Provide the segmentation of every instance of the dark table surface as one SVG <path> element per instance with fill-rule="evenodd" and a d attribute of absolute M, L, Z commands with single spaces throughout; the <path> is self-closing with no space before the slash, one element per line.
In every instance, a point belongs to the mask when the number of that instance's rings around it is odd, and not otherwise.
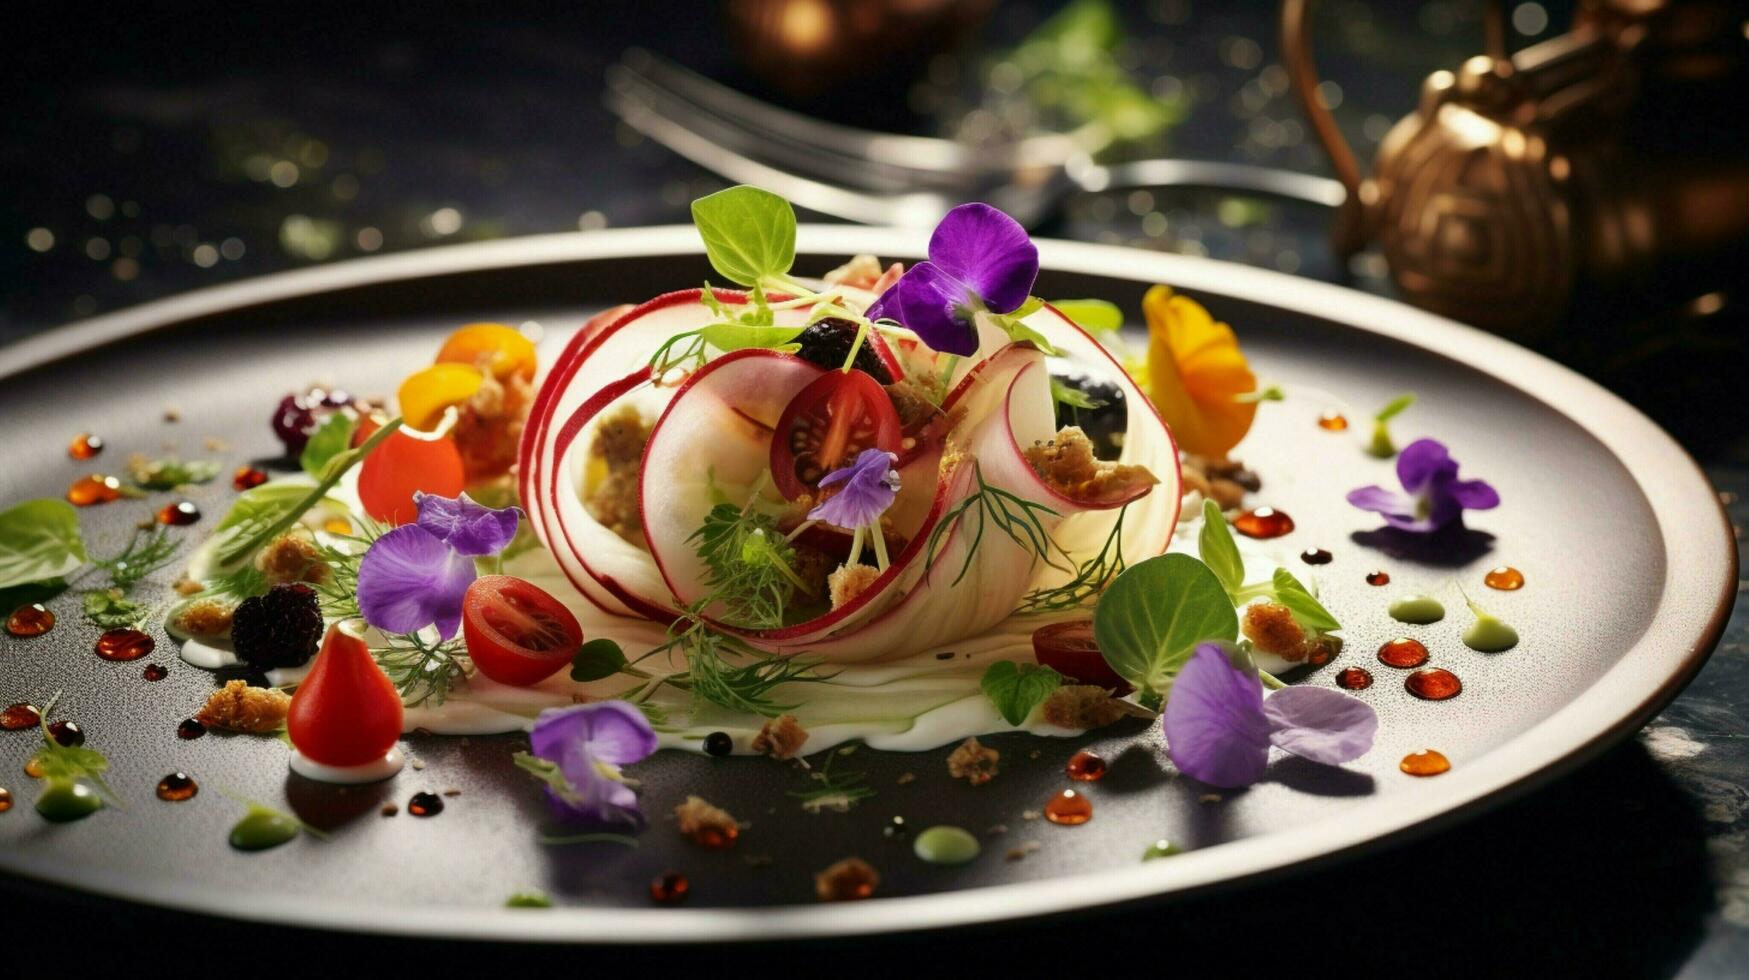
<path fill-rule="evenodd" d="M 601 71 L 629 45 L 641 44 L 763 93 L 722 37 L 721 12 L 702 5 L 648 3 L 555 9 L 500 3 L 400 13 L 249 5 L 131 9 L 125 19 L 75 10 L 43 15 L 12 57 L 17 75 L 0 150 L 9 198 L 0 216 L 0 344 L 62 323 L 200 286 L 331 260 L 460 240 L 687 220 L 687 201 L 723 183 L 619 125 L 599 103 Z M 1242 974 L 1266 968 L 1740 977 L 1749 964 L 1749 613 L 1738 611 L 1712 660 L 1685 693 L 1641 733 L 1576 771 L 1486 815 L 1385 853 L 1242 892 L 1039 928 L 1013 928 L 960 936 L 689 953 L 614 952 L 614 970 L 863 973 L 975 950 L 990 968 L 1099 970 L 1097 957 L 1120 952 L 1162 968 L 1200 958 Z M 1149 150 L 1325 171 L 1275 67 L 1271 5 L 1156 0 L 1131 6 L 1122 58 L 1147 88 L 1186 107 L 1185 119 Z M 23 882 L 0 881 L 11 935 L 89 935 L 97 959 L 167 965 L 285 943 L 442 972 L 465 964 L 509 972 L 559 957 L 581 970 L 589 954 L 293 933 L 100 902 Z M 1746 364 L 1742 315 L 1730 308 L 1704 325 L 1647 342 L 1563 344 L 1553 352 L 1640 405 L 1696 454 L 1739 523 L 1749 518 L 1749 410 L 1730 391 Z M 1204 254 L 1389 292 L 1376 256 L 1340 268 L 1323 244 L 1327 215 L 1307 207 L 1236 208 L 1216 194 L 1146 193 L 1075 198 L 1043 234 Z M 1340 120 L 1365 157 L 1389 123 L 1412 107 L 1420 78 L 1481 49 L 1477 3 L 1436 0 L 1418 6 L 1331 2 L 1318 20 L 1320 51 Z M 982 54 L 934 58 L 920 77 L 871 78 L 799 102 L 855 123 L 938 133 L 964 123 Z M 1013 43 L 1055 5 L 1000 4 L 978 36 L 985 52 Z M 1567 19 L 1566 4 L 1512 4 L 1517 44 L 1548 37 Z M 68 954 L 66 947 L 25 943 L 24 957 Z"/>

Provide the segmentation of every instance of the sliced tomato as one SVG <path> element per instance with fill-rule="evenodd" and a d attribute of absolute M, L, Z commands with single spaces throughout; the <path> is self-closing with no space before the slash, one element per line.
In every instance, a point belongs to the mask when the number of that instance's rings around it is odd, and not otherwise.
<path fill-rule="evenodd" d="M 463 632 L 468 652 L 478 670 L 488 678 L 508 685 L 526 686 L 538 683 L 569 664 L 582 646 L 583 632 L 574 615 L 552 595 L 530 583 L 510 576 L 494 575 L 478 578 L 466 591 L 463 607 Z"/>
<path fill-rule="evenodd" d="M 395 525 L 409 523 L 418 517 L 413 494 L 423 492 L 454 498 L 466 487 L 464 464 L 453 440 L 409 433 L 403 429 L 392 433 L 367 456 L 360 465 L 358 492 L 367 514 L 376 520 Z"/>
<path fill-rule="evenodd" d="M 1121 696 L 1133 689 L 1106 662 L 1095 640 L 1092 620 L 1076 620 L 1047 625 L 1033 632 L 1032 641 L 1037 662 L 1054 670 L 1077 683 L 1092 685 L 1115 691 Z"/>
<path fill-rule="evenodd" d="M 789 499 L 795 499 L 817 484 L 827 473 L 852 461 L 862 451 L 871 447 L 897 453 L 902 439 L 900 420 L 889 396 L 875 379 L 860 370 L 834 370 L 823 375 L 796 394 L 777 421 L 771 448 L 771 467 L 775 485 Z"/>

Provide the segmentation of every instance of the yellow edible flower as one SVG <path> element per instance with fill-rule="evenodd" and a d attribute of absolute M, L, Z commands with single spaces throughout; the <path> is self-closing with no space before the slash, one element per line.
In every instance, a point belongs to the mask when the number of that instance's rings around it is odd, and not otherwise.
<path fill-rule="evenodd" d="M 1153 286 L 1141 303 L 1149 332 L 1147 392 L 1174 436 L 1180 450 L 1221 459 L 1240 442 L 1251 427 L 1257 403 L 1237 397 L 1256 391 L 1256 382 L 1231 327 L 1215 320 L 1203 306 L 1163 285 Z"/>

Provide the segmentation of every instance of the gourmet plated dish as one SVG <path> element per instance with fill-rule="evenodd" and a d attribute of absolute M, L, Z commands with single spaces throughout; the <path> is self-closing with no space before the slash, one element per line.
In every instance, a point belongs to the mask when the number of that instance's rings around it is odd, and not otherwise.
<path fill-rule="evenodd" d="M 59 610 L 102 626 L 97 657 L 143 660 L 167 633 L 185 664 L 215 673 L 211 698 L 187 707 L 184 738 L 215 728 L 285 742 L 288 770 L 318 784 L 382 782 L 411 765 L 404 738 L 528 733 L 507 748 L 568 839 L 633 841 L 667 823 L 703 848 L 731 848 L 745 826 L 698 787 L 669 799 L 638 787 L 639 764 L 659 750 L 763 757 L 817 776 L 804 807 L 850 809 L 868 793 L 831 764 L 853 746 L 917 753 L 973 786 L 990 783 L 1013 761 L 979 739 L 1017 731 L 1045 738 L 1108 728 L 1157 746 L 1176 773 L 1218 791 L 1254 784 L 1281 755 L 1338 767 L 1370 751 L 1381 720 L 1362 692 L 1384 671 L 1420 700 L 1453 698 L 1462 685 L 1412 633 L 1458 605 L 1470 649 L 1501 652 L 1517 645 L 1517 632 L 1471 599 L 1482 588 L 1517 590 L 1525 578 L 1507 566 L 1434 595 L 1389 594 L 1389 615 L 1409 634 L 1337 665 L 1343 626 L 1318 597 L 1326 552 L 1281 553 L 1294 519 L 1269 505 L 1270 460 L 1245 458 L 1252 420 L 1287 398 L 1320 404 L 1323 435 L 1358 460 L 1391 460 L 1399 486 L 1352 486 L 1338 466 L 1298 477 L 1377 517 L 1383 534 L 1436 549 L 1464 532 L 1464 514 L 1500 503 L 1433 438 L 1399 442 L 1392 430 L 1412 394 L 1361 414 L 1326 392 L 1270 384 L 1253 375 L 1234 330 L 1164 283 L 1148 291 L 1139 309 L 1147 336 L 1124 332 L 1126 312 L 1105 299 L 1036 297 L 1037 251 L 1017 224 L 987 205 L 959 207 L 933 233 L 927 260 L 907 266 L 856 255 L 817 281 L 793 275 L 795 217 L 781 198 L 742 186 L 694 202 L 694 215 L 715 278 L 599 314 L 548 357 L 526 333 L 502 324 L 462 325 L 436 350 L 411 351 L 393 397 L 365 397 L 293 377 L 270 417 L 287 465 L 231 473 L 236 499 L 208 525 L 194 505 L 171 500 L 116 553 L 85 548 L 78 510 L 218 479 L 217 465 L 175 458 L 131 460 L 124 477 L 86 476 L 60 500 L 28 500 L 0 513 L 0 586 L 45 592 L 9 611 L 9 642 L 45 643 Z M 88 693 L 47 689 L 4 711 L 6 728 L 40 730 L 35 810 L 48 820 L 73 821 L 105 806 L 107 759 L 68 718 Z M 251 802 L 230 838 L 240 850 L 278 846 L 305 832 L 297 818 Z M 819 872 L 823 900 L 880 895 L 877 868 L 852 858 Z M 976 857 L 978 837 L 945 825 L 915 836 L 916 857 L 950 865 Z M 1069 788 L 1042 810 L 1043 820 L 1074 826 L 1092 813 L 1086 795 Z M 1404 778 L 1439 775 L 1450 763 L 1431 750 L 1402 759 Z M 1082 753 L 1065 773 L 1073 784 L 1100 779 L 1105 760 Z M 194 795 L 194 779 L 173 773 L 158 788 L 167 801 Z M 76 460 L 98 457 L 102 441 L 87 434 L 68 447 Z M 684 900 L 684 880 L 653 885 L 657 902 Z M 434 813 L 444 801 L 420 793 L 408 811 Z"/>

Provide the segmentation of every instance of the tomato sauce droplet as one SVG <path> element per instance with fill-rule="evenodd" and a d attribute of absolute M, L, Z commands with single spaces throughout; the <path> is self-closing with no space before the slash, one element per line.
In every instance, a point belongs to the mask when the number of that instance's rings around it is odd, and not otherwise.
<path fill-rule="evenodd" d="M 1044 807 L 1043 814 L 1048 821 L 1058 825 L 1073 826 L 1084 824 L 1093 818 L 1093 808 L 1091 802 L 1082 794 L 1072 789 L 1065 789 L 1051 799 Z"/>
<path fill-rule="evenodd" d="M 56 615 L 40 603 L 34 603 L 16 608 L 6 621 L 6 630 L 13 636 L 29 638 L 42 635 L 52 629 L 56 621 Z"/>
<path fill-rule="evenodd" d="M 690 884 L 685 876 L 677 872 L 670 871 L 659 875 L 651 881 L 649 889 L 652 901 L 659 905 L 675 905 L 684 901 L 690 893 Z"/>
<path fill-rule="evenodd" d="M 367 643 L 336 625 L 329 628 L 318 655 L 292 698 L 287 715 L 287 733 L 295 749 L 305 758 L 327 766 L 344 767 L 364 765 L 383 759 L 394 747 L 402 732 L 403 706 L 394 684 L 371 657 Z"/>
<path fill-rule="evenodd" d="M 143 679 L 149 682 L 154 682 L 162 680 L 168 676 L 169 669 L 159 664 L 149 664 L 144 669 L 142 675 Z"/>
<path fill-rule="evenodd" d="M 1483 580 L 1485 585 L 1496 590 L 1507 591 L 1514 591 L 1522 588 L 1525 583 L 1525 577 L 1521 571 L 1511 566 L 1499 566 L 1486 573 Z"/>
<path fill-rule="evenodd" d="M 1450 770 L 1451 762 L 1441 753 L 1432 749 L 1424 749 L 1404 755 L 1399 764 L 1400 771 L 1410 775 L 1420 777 L 1439 775 Z"/>
<path fill-rule="evenodd" d="M 88 433 L 80 433 L 68 444 L 68 455 L 74 460 L 88 460 L 98 455 L 104 449 L 104 442 L 101 437 Z"/>
<path fill-rule="evenodd" d="M 1315 566 L 1328 564 L 1333 560 L 1333 556 L 1329 551 L 1319 548 L 1312 548 L 1301 552 L 1300 559 L 1306 564 Z"/>
<path fill-rule="evenodd" d="M 1083 750 L 1078 752 L 1067 761 L 1066 773 L 1070 779 L 1085 782 L 1097 781 L 1107 773 L 1108 765 L 1104 758 L 1092 752 Z"/>
<path fill-rule="evenodd" d="M 75 722 L 67 720 L 52 722 L 48 727 L 48 732 L 57 744 L 66 747 L 77 747 L 84 744 L 86 737 L 81 727 Z"/>
<path fill-rule="evenodd" d="M 1377 570 L 1367 575 L 1365 579 L 1368 585 L 1377 587 L 1381 587 L 1389 584 L 1391 580 L 1390 575 L 1386 572 L 1382 570 Z"/>
<path fill-rule="evenodd" d="M 722 826 L 698 826 L 686 835 L 692 842 L 702 847 L 713 850 L 722 850 L 731 847 L 739 837 L 739 827 L 732 824 L 726 824 Z"/>
<path fill-rule="evenodd" d="M 413 795 L 409 800 L 407 810 L 411 815 L 419 817 L 431 817 L 440 814 L 443 810 L 445 805 L 441 797 L 436 794 L 428 792 L 421 792 Z"/>
<path fill-rule="evenodd" d="M 1346 667 L 1335 676 L 1336 685 L 1347 690 L 1362 690 L 1370 687 L 1373 682 L 1373 675 L 1363 667 L 1355 666 Z"/>
<path fill-rule="evenodd" d="M 113 502 L 122 496 L 120 481 L 114 477 L 97 474 L 91 474 L 72 482 L 66 494 L 66 499 L 75 506 L 86 507 Z"/>
<path fill-rule="evenodd" d="M 269 478 L 268 473 L 258 468 L 246 466 L 237 469 L 233 474 L 232 483 L 233 488 L 240 492 L 255 488 L 265 483 Z"/>
<path fill-rule="evenodd" d="M 34 757 L 27 761 L 23 768 L 24 773 L 31 778 L 40 780 L 43 776 L 43 771 L 40 762 Z"/>
<path fill-rule="evenodd" d="M 1344 431 L 1349 428 L 1349 423 L 1345 416 L 1335 411 L 1326 411 L 1319 416 L 1318 421 L 1319 427 L 1327 431 L 1336 432 Z"/>
<path fill-rule="evenodd" d="M 159 799 L 171 802 L 181 802 L 193 798 L 199 791 L 198 785 L 194 779 L 180 770 L 164 776 L 157 785 L 156 794 Z"/>
<path fill-rule="evenodd" d="M 28 703 L 15 703 L 0 711 L 0 730 L 15 731 L 36 727 L 40 720 L 40 712 L 35 706 Z"/>
<path fill-rule="evenodd" d="M 1451 672 L 1442 668 L 1425 668 L 1415 671 L 1406 678 L 1405 687 L 1413 695 L 1424 700 L 1438 701 L 1452 698 L 1461 693 L 1462 685 L 1457 676 Z"/>
<path fill-rule="evenodd" d="M 13 801 L 10 791 L 0 787 L 0 813 L 3 813 L 11 809 Z"/>
<path fill-rule="evenodd" d="M 158 523 L 169 526 L 187 526 L 197 522 L 201 516 L 201 512 L 196 504 L 185 500 L 166 505 L 157 512 L 156 518 Z"/>
<path fill-rule="evenodd" d="M 1379 661 L 1391 667 L 1406 669 L 1418 667 L 1426 663 L 1430 655 L 1428 649 L 1420 641 L 1407 637 L 1401 637 L 1384 643 L 1377 651 Z"/>
<path fill-rule="evenodd" d="M 155 641 L 152 637 L 140 630 L 131 628 L 117 628 L 105 631 L 97 640 L 94 649 L 98 656 L 111 662 L 126 662 L 140 659 L 151 653 L 155 648 Z"/>
<path fill-rule="evenodd" d="M 1233 527 L 1245 536 L 1257 539 L 1270 539 L 1280 537 L 1292 532 L 1295 528 L 1294 521 L 1287 513 L 1268 506 L 1264 506 L 1245 511 L 1232 520 Z"/>
<path fill-rule="evenodd" d="M 190 718 L 182 721 L 177 727 L 176 734 L 181 740 L 195 740 L 207 734 L 207 727 L 197 719 Z"/>

